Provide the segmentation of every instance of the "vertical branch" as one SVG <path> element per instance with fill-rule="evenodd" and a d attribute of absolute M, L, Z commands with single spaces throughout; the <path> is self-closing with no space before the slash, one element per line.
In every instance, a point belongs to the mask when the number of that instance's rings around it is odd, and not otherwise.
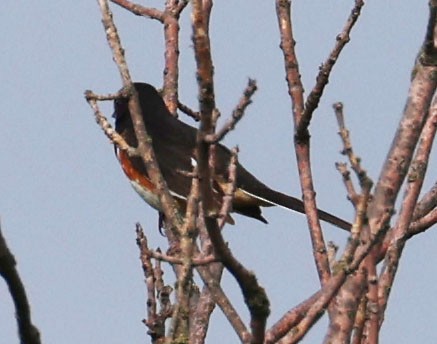
<path fill-rule="evenodd" d="M 203 343 L 205 338 L 210 316 L 214 306 L 213 300 L 217 303 L 222 310 L 224 314 L 231 323 L 238 336 L 243 343 L 248 343 L 251 337 L 241 320 L 222 292 L 217 287 L 221 278 L 224 264 L 216 263 L 209 265 L 210 273 L 205 274 L 204 269 L 198 270 L 207 287 L 203 289 L 193 321 L 190 333 L 190 343 Z M 235 190 L 237 159 L 237 149 L 233 149 L 229 169 L 229 181 L 223 199 L 223 203 L 219 215 L 219 221 L 218 230 L 222 229 L 228 216 Z M 199 238 L 201 242 L 203 254 L 211 255 L 214 246 L 208 234 L 203 216 L 199 216 L 198 224 L 200 232 Z"/>
<path fill-rule="evenodd" d="M 365 296 L 362 297 L 362 298 L 356 314 L 355 317 L 354 329 L 352 338 L 351 343 L 354 344 L 361 344 L 364 326 L 366 319 L 366 312 L 367 300 Z"/>
<path fill-rule="evenodd" d="M 190 310 L 190 300 L 192 295 L 193 287 L 192 279 L 193 271 L 192 263 L 196 237 L 197 237 L 196 224 L 196 219 L 198 215 L 199 189 L 199 182 L 197 174 L 197 168 L 194 166 L 192 174 L 192 182 L 190 194 L 188 198 L 184 224 L 180 229 L 180 244 L 182 263 L 181 271 L 178 275 L 177 290 L 177 304 L 175 305 L 172 317 L 171 335 L 173 340 L 189 337 L 190 321 L 191 317 Z"/>
<path fill-rule="evenodd" d="M 188 3 L 188 0 L 166 0 L 165 9 L 162 11 L 155 8 L 145 7 L 127 0 L 110 0 L 114 3 L 128 10 L 135 15 L 144 16 L 158 21 L 164 25 L 165 55 L 165 65 L 163 73 L 164 80 L 163 91 L 163 97 L 169 111 L 175 116 L 178 105 L 178 92 L 179 70 L 179 29 L 180 31 L 179 19 L 181 13 Z"/>
<path fill-rule="evenodd" d="M 102 21 L 107 37 L 107 41 L 111 48 L 113 54 L 113 58 L 117 66 L 125 88 L 128 88 L 131 94 L 128 105 L 134 127 L 135 134 L 138 142 L 137 153 L 143 160 L 147 169 L 147 172 L 153 184 L 156 186 L 165 215 L 171 229 L 176 233 L 176 228 L 181 225 L 182 221 L 175 203 L 161 174 L 151 145 L 151 141 L 148 135 L 143 121 L 140 107 L 138 97 L 135 90 L 132 86 L 132 82 L 124 55 L 124 51 L 121 45 L 119 36 L 113 20 L 112 13 L 109 8 L 108 0 L 98 0 L 102 15 Z"/>
<path fill-rule="evenodd" d="M 359 269 L 358 271 L 351 275 L 338 292 L 331 306 L 332 310 L 330 314 L 330 324 L 325 338 L 324 343 L 347 343 L 351 335 L 358 306 L 362 298 L 365 294 L 365 290 L 367 274 L 365 269 Z"/>
<path fill-rule="evenodd" d="M 330 269 L 326 246 L 318 217 L 314 186 L 312 182 L 312 176 L 310 160 L 309 131 L 305 129 L 305 135 L 295 135 L 295 148 L 303 200 L 309 226 L 313 248 L 313 253 L 320 281 L 322 285 L 326 283 L 330 276 Z M 295 43 L 293 35 L 291 17 L 291 0 L 276 0 L 276 8 L 281 40 L 281 48 L 283 52 L 286 76 L 288 85 L 288 89 L 292 102 L 292 109 L 295 128 L 297 127 L 301 120 L 304 109 L 303 87 L 300 76 L 297 57 L 295 51 Z"/>
<path fill-rule="evenodd" d="M 199 175 L 200 177 L 200 186 L 202 206 L 205 215 L 208 216 L 213 209 L 213 196 L 210 182 L 211 178 L 211 173 L 209 163 L 209 153 L 210 145 L 203 140 L 204 136 L 213 133 L 213 111 L 215 107 L 214 91 L 213 72 L 214 69 L 210 49 L 210 44 L 207 25 L 209 21 L 210 11 L 210 7 L 204 9 L 203 0 L 196 0 L 192 2 L 192 18 L 193 33 L 192 38 L 194 46 L 197 69 L 196 73 L 198 82 L 199 105 L 201 118 L 199 129 L 197 135 L 197 144 L 196 151 Z"/>
<path fill-rule="evenodd" d="M 388 221 L 383 222 L 382 219 L 386 213 L 391 215 L 394 210 L 394 204 L 401 186 L 405 178 L 420 134 L 422 130 L 432 97 L 436 89 L 437 83 L 437 78 L 435 77 L 437 70 L 436 47 L 434 45 L 434 33 L 436 25 L 436 5 L 434 1 L 429 2 L 430 9 L 427 33 L 425 39 L 423 46 L 417 58 L 408 98 L 403 115 L 382 170 L 374 193 L 374 199 L 369 208 L 369 221 L 372 233 L 376 233 L 380 229 L 388 225 Z"/>
<path fill-rule="evenodd" d="M 200 126 L 198 131 L 196 152 L 198 169 L 200 181 L 200 191 L 202 210 L 205 217 L 205 224 L 216 254 L 221 260 L 224 265 L 236 279 L 242 290 L 247 305 L 251 314 L 251 324 L 252 334 L 251 343 L 263 343 L 266 320 L 269 313 L 269 303 L 264 290 L 258 283 L 254 274 L 245 269 L 234 257 L 223 238 L 215 218 L 211 217 L 214 212 L 213 196 L 211 185 L 211 167 L 209 163 L 211 144 L 203 140 L 206 136 L 214 133 L 214 118 L 213 114 L 215 108 L 213 74 L 213 65 L 211 56 L 208 23 L 212 7 L 212 0 L 193 0 L 192 4 L 193 10 L 192 14 L 193 40 L 197 69 L 196 73 L 199 87 Z"/>
<path fill-rule="evenodd" d="M 408 177 L 408 183 L 398 220 L 390 235 L 391 240 L 389 245 L 384 264 L 384 268 L 380 277 L 379 296 L 379 303 L 382 314 L 385 310 L 400 260 L 408 235 L 409 227 L 413 216 L 416 203 L 421 190 L 436 132 L 437 120 L 437 98 L 434 96 L 427 120 L 423 130 L 421 136 L 415 157 L 411 165 Z"/>
<path fill-rule="evenodd" d="M 157 313 L 157 305 L 156 300 L 157 296 L 155 292 L 158 290 L 156 281 L 157 281 L 149 252 L 147 239 L 141 226 L 138 222 L 136 226 L 137 244 L 140 250 L 140 256 L 144 275 L 147 289 L 147 318 L 143 320 L 144 324 L 148 327 L 148 331 L 153 343 L 159 342 L 165 335 L 165 324 L 166 316 L 160 317 Z"/>
<path fill-rule="evenodd" d="M 296 43 L 293 36 L 291 17 L 291 0 L 276 0 L 276 9 L 278 20 L 281 41 L 280 46 L 284 55 L 285 71 L 289 94 L 292 100 L 293 109 L 292 110 L 295 124 L 299 122 L 304 110 L 304 96 L 303 98 L 304 91 L 300 76 L 298 61 L 295 51 L 295 47 Z"/>
<path fill-rule="evenodd" d="M 220 308 L 226 317 L 237 334 L 239 338 L 242 343 L 250 343 L 251 336 L 243 322 L 235 309 L 224 292 L 221 288 L 217 278 L 215 278 L 214 273 L 205 267 L 199 266 L 198 265 L 197 270 L 204 283 L 207 287 L 214 301 Z"/>
<path fill-rule="evenodd" d="M 366 310 L 367 318 L 364 325 L 363 334 L 365 339 L 365 343 L 371 344 L 374 343 L 378 343 L 379 333 L 379 325 L 380 313 L 378 301 L 378 287 L 377 262 L 377 250 L 373 249 L 370 253 L 366 259 L 364 264 L 367 270 L 367 301 Z"/>
<path fill-rule="evenodd" d="M 201 292 L 191 324 L 190 333 L 189 343 L 194 344 L 204 344 L 206 341 L 207 332 L 209 328 L 210 318 L 212 313 L 215 308 L 216 304 L 212 293 L 209 287 L 205 284 Z M 219 284 L 222 276 L 223 269 L 223 265 L 219 263 L 213 263 L 209 265 L 209 270 L 211 274 L 211 278 L 215 281 L 215 283 Z"/>
<path fill-rule="evenodd" d="M 348 159 L 352 169 L 355 173 L 359 181 L 361 191 L 358 195 L 353 186 L 349 185 L 348 189 L 354 205 L 356 209 L 356 214 L 354 223 L 351 229 L 351 233 L 341 258 L 337 264 L 333 267 L 334 272 L 344 264 L 348 263 L 354 259 L 357 255 L 362 254 L 358 249 L 363 247 L 365 242 L 367 247 L 364 259 L 357 272 L 351 275 L 346 281 L 339 291 L 335 299 L 335 303 L 331 304 L 330 321 L 328 332 L 325 338 L 325 342 L 346 342 L 350 340 L 354 328 L 357 322 L 356 320 L 360 305 L 365 308 L 370 302 L 375 301 L 375 290 L 374 283 L 376 283 L 376 264 L 374 256 L 370 249 L 376 242 L 375 238 L 370 238 L 366 215 L 369 200 L 371 197 L 372 180 L 368 177 L 366 171 L 362 168 L 361 160 L 355 153 L 353 149 L 349 133 L 345 123 L 343 108 L 343 104 L 338 102 L 333 105 L 339 128 L 339 134 L 342 140 L 343 146 L 342 154 L 346 155 Z M 358 325 L 361 332 L 364 325 L 364 319 L 362 323 Z M 372 301 L 367 302 L 366 289 L 369 299 L 373 297 Z M 366 299 L 366 303 L 363 306 L 363 299 Z M 371 290 L 367 290 L 369 285 Z M 355 337 L 357 341 L 360 338 Z"/>
<path fill-rule="evenodd" d="M 180 28 L 179 21 L 180 13 L 189 2 L 186 0 L 181 1 L 171 0 L 166 0 L 165 9 L 163 15 L 165 46 L 165 63 L 164 74 L 163 97 L 166 104 L 170 112 L 175 115 L 178 105 L 179 58 L 179 32 Z"/>

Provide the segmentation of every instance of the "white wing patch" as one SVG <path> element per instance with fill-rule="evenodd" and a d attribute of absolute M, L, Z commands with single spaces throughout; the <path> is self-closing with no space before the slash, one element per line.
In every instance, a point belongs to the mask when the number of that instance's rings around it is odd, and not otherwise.
<path fill-rule="evenodd" d="M 249 192 L 243 189 L 240 189 L 242 192 L 252 197 L 260 200 L 269 204 L 280 207 L 289 211 L 291 211 L 292 210 L 284 206 L 271 201 L 256 195 Z"/>

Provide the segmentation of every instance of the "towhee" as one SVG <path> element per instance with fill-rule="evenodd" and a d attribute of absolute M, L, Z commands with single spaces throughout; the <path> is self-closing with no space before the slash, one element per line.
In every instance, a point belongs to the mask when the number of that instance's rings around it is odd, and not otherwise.
<path fill-rule="evenodd" d="M 147 132 L 152 140 L 152 144 L 159 167 L 171 193 L 180 207 L 181 211 L 185 211 L 186 200 L 191 188 L 191 177 L 182 171 L 191 172 L 195 162 L 196 135 L 197 129 L 182 122 L 170 114 L 162 98 L 153 86 L 143 83 L 134 83 L 135 88 L 138 93 L 143 119 Z M 236 190 L 232 205 L 232 211 L 267 223 L 266 219 L 262 216 L 260 207 L 279 206 L 302 213 L 305 213 L 303 201 L 274 190 L 265 185 L 238 163 L 237 170 Z M 124 172 L 139 195 L 150 205 L 161 212 L 161 206 L 156 190 L 147 175 L 146 168 L 141 157 L 129 157 L 127 153 L 116 148 L 116 153 Z M 115 129 L 131 147 L 137 147 L 137 141 L 128 107 L 128 99 L 116 99 L 114 105 Z M 215 155 L 216 159 L 212 185 L 219 205 L 223 194 L 222 186 L 228 181 L 228 168 L 231 154 L 228 148 L 217 143 Z M 350 230 L 351 224 L 322 210 L 317 210 L 320 219 L 346 230 Z M 227 221 L 233 223 L 232 219 Z"/>

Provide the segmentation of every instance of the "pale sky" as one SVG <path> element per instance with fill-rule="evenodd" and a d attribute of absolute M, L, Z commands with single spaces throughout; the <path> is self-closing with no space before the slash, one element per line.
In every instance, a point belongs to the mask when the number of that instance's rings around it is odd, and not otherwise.
<path fill-rule="evenodd" d="M 64 1 L 45 2 L 3 1 L 0 15 L 2 96 L 0 136 L 0 213 L 3 233 L 18 261 L 18 267 L 28 292 L 34 321 L 41 331 L 43 342 L 50 344 L 97 343 L 116 344 L 148 342 L 141 320 L 145 315 L 145 288 L 135 240 L 134 223 L 141 222 L 153 247 L 166 247 L 166 240 L 158 234 L 156 212 L 145 204 L 130 187 L 114 156 L 112 147 L 95 122 L 82 93 L 87 89 L 103 93 L 119 90 L 121 83 L 106 42 L 96 1 Z M 339 153 L 341 148 L 331 104 L 342 100 L 355 149 L 375 183 L 405 103 L 413 61 L 424 36 L 427 18 L 427 2 L 406 2 L 369 1 L 352 35 L 352 39 L 336 65 L 325 95 L 311 125 L 313 166 L 319 207 L 351 221 L 353 212 L 334 162 L 346 160 Z M 217 103 L 225 120 L 238 101 L 249 77 L 257 79 L 259 88 L 242 122 L 225 140 L 228 145 L 240 145 L 240 162 L 271 187 L 299 197 L 296 166 L 292 143 L 290 101 L 287 94 L 274 5 L 274 1 L 259 1 L 256 6 L 241 0 L 215 2 L 211 24 Z M 249 268 L 256 272 L 260 282 L 266 289 L 272 305 L 271 325 L 285 312 L 317 290 L 318 282 L 304 216 L 279 209 L 269 209 L 264 212 L 268 225 L 236 215 L 237 224 L 226 228 L 224 235 L 234 253 Z M 408 242 L 395 283 L 381 336 L 381 343 L 431 343 L 437 338 L 435 289 L 437 272 L 434 262 L 437 239 L 436 228 Z M 328 54 L 350 11 L 353 1 L 294 1 L 295 36 L 302 77 L 307 91 L 311 90 L 318 67 Z M 161 23 L 138 17 L 112 5 L 133 78 L 160 87 L 162 83 L 163 43 Z M 186 10 L 182 19 L 180 100 L 196 108 L 196 87 L 189 14 Z M 5 283 L 0 281 L 0 343 L 18 343 L 12 304 Z M 238 342 L 220 311 L 215 309 L 207 343 Z M 224 286 L 246 321 L 248 317 L 236 283 L 225 273 Z M 322 321 L 303 342 L 320 343 L 325 332 L 326 322 Z M 333 227 L 323 224 L 328 239 L 342 246 L 346 237 Z M 425 189 L 435 182 L 433 160 Z M 103 108 L 109 118 L 113 106 L 106 103 Z M 173 283 L 172 275 L 168 272 L 166 282 Z M 160 6 L 161 1 L 146 2 Z"/>

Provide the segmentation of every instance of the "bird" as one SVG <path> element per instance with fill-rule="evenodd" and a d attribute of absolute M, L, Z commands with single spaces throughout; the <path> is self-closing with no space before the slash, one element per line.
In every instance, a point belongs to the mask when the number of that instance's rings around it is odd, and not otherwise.
<path fill-rule="evenodd" d="M 171 194 L 182 211 L 185 211 L 186 202 L 191 189 L 192 179 L 189 173 L 181 173 L 181 171 L 191 172 L 196 163 L 195 156 L 197 129 L 181 121 L 170 113 L 158 91 L 150 84 L 139 82 L 133 83 L 138 96 L 143 120 L 153 148 L 159 168 Z M 305 213 L 304 204 L 301 200 L 272 189 L 258 179 L 237 161 L 236 188 L 232 204 L 232 211 L 241 215 L 256 219 L 264 223 L 268 223 L 262 214 L 261 207 L 278 206 L 301 213 Z M 141 157 L 129 155 L 115 146 L 115 151 L 122 169 L 137 193 L 151 206 L 162 213 L 162 207 L 156 189 L 147 174 L 146 167 Z M 223 189 L 228 180 L 231 151 L 222 144 L 217 143 L 215 154 L 215 168 L 212 178 L 213 195 L 216 199 L 215 203 L 219 205 L 224 193 Z M 115 129 L 131 147 L 136 148 L 138 144 L 128 106 L 128 98 L 117 98 L 114 102 Z M 318 215 L 320 219 L 344 230 L 350 230 L 351 224 L 336 216 L 322 210 L 318 209 Z M 227 222 L 234 224 L 234 220 L 230 216 Z"/>

